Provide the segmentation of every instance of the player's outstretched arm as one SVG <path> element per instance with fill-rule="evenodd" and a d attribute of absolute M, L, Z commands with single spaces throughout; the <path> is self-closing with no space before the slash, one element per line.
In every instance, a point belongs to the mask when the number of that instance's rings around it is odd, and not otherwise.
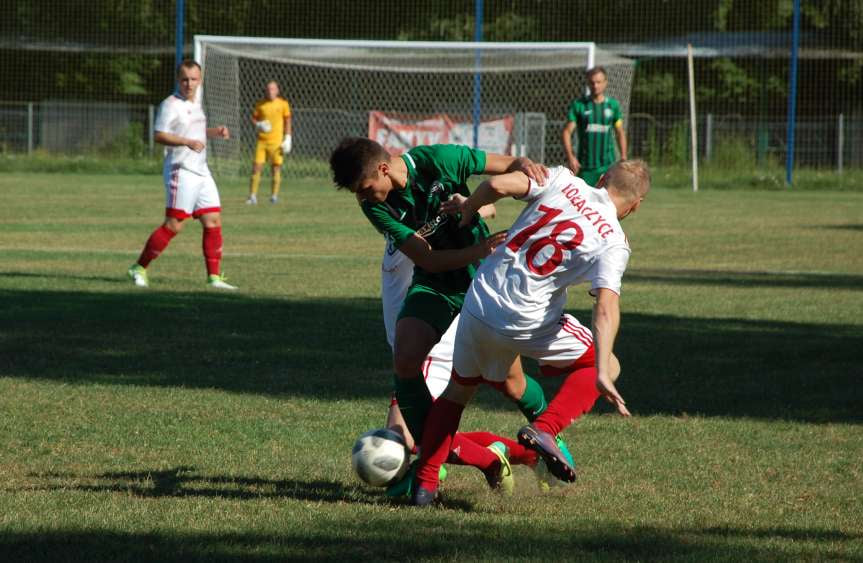
<path fill-rule="evenodd" d="M 512 172 L 492 177 L 482 182 L 470 196 L 463 200 L 451 200 L 441 204 L 441 211 L 448 213 L 462 213 L 461 225 L 465 225 L 469 223 L 475 213 L 485 206 L 492 204 L 505 197 L 522 197 L 528 193 L 530 185 L 530 181 L 524 172 Z"/>
<path fill-rule="evenodd" d="M 459 269 L 475 263 L 489 255 L 499 245 L 506 239 L 506 232 L 499 232 L 491 235 L 479 244 L 464 248 L 451 250 L 433 250 L 425 239 L 415 234 L 408 238 L 398 249 L 421 268 L 429 272 L 436 273 Z"/>
<path fill-rule="evenodd" d="M 630 416 L 624 400 L 615 387 L 614 380 L 616 373 L 617 363 L 612 353 L 613 347 L 620 321 L 619 295 L 610 289 L 598 288 L 593 313 L 593 327 L 597 374 L 597 389 L 614 405 L 622 416 Z"/>
<path fill-rule="evenodd" d="M 544 165 L 534 162 L 526 157 L 514 157 L 490 153 L 486 153 L 486 166 L 484 170 L 485 174 L 493 175 L 509 173 L 519 171 L 524 173 L 531 179 L 540 184 L 544 184 L 548 177 L 548 170 Z"/>

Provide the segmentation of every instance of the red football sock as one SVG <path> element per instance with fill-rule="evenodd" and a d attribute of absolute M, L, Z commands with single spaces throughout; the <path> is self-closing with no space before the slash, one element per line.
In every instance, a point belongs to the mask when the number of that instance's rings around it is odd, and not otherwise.
<path fill-rule="evenodd" d="M 534 450 L 526 448 L 514 440 L 488 432 L 460 432 L 457 436 L 461 435 L 485 448 L 495 442 L 502 442 L 508 449 L 508 458 L 511 464 L 534 466 L 538 458 Z"/>
<path fill-rule="evenodd" d="M 154 230 L 148 239 L 142 252 L 137 262 L 141 266 L 146 268 L 152 260 L 156 259 L 167 246 L 176 233 L 172 231 L 162 224 L 161 226 Z"/>
<path fill-rule="evenodd" d="M 203 231 L 202 246 L 208 275 L 220 275 L 220 263 L 222 256 L 222 249 L 223 243 L 221 227 L 204 227 Z"/>
<path fill-rule="evenodd" d="M 439 398 L 433 404 L 426 421 L 422 438 L 420 464 L 416 473 L 417 483 L 428 490 L 433 491 L 437 488 L 440 466 L 447 458 L 450 452 L 453 439 L 459 425 L 464 406 L 444 398 Z"/>
<path fill-rule="evenodd" d="M 577 369 L 568 376 L 555 396 L 550 402 L 548 408 L 533 423 L 535 427 L 552 435 L 556 435 L 582 415 L 590 411 L 600 394 L 596 386 L 597 371 L 594 367 Z"/>
<path fill-rule="evenodd" d="M 446 462 L 461 465 L 468 465 L 476 467 L 484 471 L 500 460 L 495 454 L 485 447 L 468 439 L 463 433 L 456 433 L 453 438 L 450 452 Z"/>

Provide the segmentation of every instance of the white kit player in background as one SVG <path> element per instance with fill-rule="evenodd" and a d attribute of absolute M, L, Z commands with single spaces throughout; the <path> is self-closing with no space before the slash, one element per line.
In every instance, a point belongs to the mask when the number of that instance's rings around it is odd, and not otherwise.
<path fill-rule="evenodd" d="M 160 106 L 155 125 L 155 141 L 165 146 L 163 175 L 166 197 L 165 221 L 150 236 L 137 262 L 129 268 L 128 274 L 136 286 L 145 287 L 149 285 L 146 267 L 166 248 L 173 237 L 182 230 L 185 219 L 192 217 L 201 221 L 203 228 L 203 252 L 208 276 L 207 281 L 209 287 L 230 290 L 237 288 L 227 283 L 220 269 L 222 253 L 221 210 L 218 190 L 207 165 L 206 144 L 208 138 L 227 139 L 231 137 L 227 127 L 207 128 L 199 94 L 202 75 L 200 66 L 195 61 L 184 61 L 177 70 L 178 91 L 164 100 Z"/>
<path fill-rule="evenodd" d="M 637 210 L 651 186 L 647 164 L 634 159 L 615 164 L 594 189 L 563 167 L 551 169 L 548 181 L 542 187 L 519 172 L 501 175 L 483 182 L 464 203 L 447 208 L 469 218 L 481 206 L 510 195 L 528 204 L 508 232 L 507 240 L 482 263 L 467 293 L 456 333 L 451 381 L 429 415 L 421 450 L 422 456 L 413 502 L 422 506 L 431 503 L 436 496 L 438 467 L 445 458 L 465 405 L 471 400 L 480 381 L 501 382 L 517 354 L 537 359 L 542 367 L 568 376 L 546 411 L 531 424 L 519 430 L 519 441 L 538 452 L 554 476 L 572 482 L 576 473 L 555 445 L 554 435 L 590 408 L 600 393 L 615 405 L 620 415 L 630 414 L 614 383 L 621 368 L 612 351 L 620 320 L 619 299 L 622 277 L 631 251 L 619 221 Z M 595 301 L 592 332 L 564 312 L 568 286 L 589 281 Z"/>

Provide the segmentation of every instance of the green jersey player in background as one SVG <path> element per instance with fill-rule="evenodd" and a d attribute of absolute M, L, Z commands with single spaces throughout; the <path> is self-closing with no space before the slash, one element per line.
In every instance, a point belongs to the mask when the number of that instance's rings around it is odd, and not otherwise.
<path fill-rule="evenodd" d="M 475 174 L 497 174 L 519 170 L 542 182 L 546 173 L 545 168 L 526 159 L 493 154 L 459 145 L 437 145 L 416 147 L 399 156 L 392 156 L 378 143 L 366 138 L 345 138 L 333 151 L 330 162 L 335 184 L 357 195 L 364 213 L 372 224 L 415 264 L 413 279 L 398 317 L 394 347 L 395 388 L 397 400 L 408 430 L 417 441 L 421 440 L 423 424 L 433 400 L 422 377 L 422 366 L 432 348 L 440 339 L 460 310 L 477 265 L 505 239 L 505 233 L 490 235 L 486 224 L 477 215 L 465 226 L 459 226 L 459 218 L 440 212 L 440 205 L 451 198 L 470 196 L 466 179 Z M 515 375 L 503 386 L 503 392 L 514 401 L 529 420 L 545 410 L 547 403 L 541 387 L 533 378 L 522 379 L 520 362 L 516 360 L 511 369 Z"/>
<path fill-rule="evenodd" d="M 604 95 L 607 85 L 607 73 L 603 67 L 595 67 L 587 71 L 587 80 L 590 94 L 578 98 L 571 103 L 567 116 L 567 122 L 563 130 L 562 139 L 568 165 L 573 172 L 591 186 L 596 186 L 600 178 L 617 159 L 614 146 L 615 138 L 618 145 L 621 160 L 627 160 L 627 140 L 623 125 L 621 108 L 618 100 Z M 578 141 L 577 154 L 573 151 L 572 138 L 574 130 Z"/>

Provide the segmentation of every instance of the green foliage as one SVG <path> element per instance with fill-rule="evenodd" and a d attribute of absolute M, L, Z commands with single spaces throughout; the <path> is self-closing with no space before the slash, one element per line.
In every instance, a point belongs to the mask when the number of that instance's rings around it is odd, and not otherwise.
<path fill-rule="evenodd" d="M 744 69 L 729 58 L 722 57 L 714 60 L 710 63 L 712 70 L 716 72 L 718 77 L 715 94 L 718 99 L 739 104 L 752 103 L 756 98 L 760 84 L 757 80 L 748 73 Z"/>
<path fill-rule="evenodd" d="M 633 96 L 656 103 L 668 103 L 678 101 L 682 101 L 686 99 L 686 93 L 683 89 L 683 85 L 678 83 L 674 74 L 670 72 L 659 72 L 655 73 L 645 70 L 644 72 L 636 74 L 633 83 Z"/>
<path fill-rule="evenodd" d="M 711 158 L 710 165 L 715 166 L 720 169 L 731 170 L 756 170 L 758 167 L 756 161 L 756 152 L 752 142 L 740 135 L 717 135 L 714 141 L 713 153 Z"/>
<path fill-rule="evenodd" d="M 689 159 L 690 150 L 689 145 L 690 130 L 688 121 L 677 121 L 671 128 L 666 137 L 660 162 L 665 165 L 674 166 L 685 166 Z"/>
<path fill-rule="evenodd" d="M 858 88 L 861 84 L 861 77 L 863 77 L 863 60 L 858 59 L 839 69 L 837 76 L 838 80 L 850 87 Z"/>
<path fill-rule="evenodd" d="M 95 150 L 96 153 L 104 156 L 112 156 L 123 157 L 131 159 L 140 158 L 146 155 L 149 151 L 149 147 L 145 140 L 143 123 L 130 123 L 122 132 L 104 143 Z"/>
<path fill-rule="evenodd" d="M 162 165 L 162 158 L 161 153 L 151 156 L 130 158 L 122 155 L 122 151 L 118 154 L 101 154 L 95 153 L 76 155 L 63 155 L 36 151 L 33 155 L 0 153 L 0 173 L 7 174 L 36 173 L 77 174 L 81 173 L 98 175 L 121 174 L 148 174 L 157 176 L 161 173 Z"/>
<path fill-rule="evenodd" d="M 475 17 L 467 12 L 444 17 L 436 16 L 431 19 L 427 28 L 420 30 L 402 30 L 398 35 L 398 40 L 468 41 L 473 41 L 475 37 Z M 508 12 L 499 16 L 493 21 L 483 26 L 483 40 L 490 41 L 527 41 L 536 40 L 537 34 L 537 21 L 534 17 L 520 15 L 514 12 Z"/>
<path fill-rule="evenodd" d="M 651 122 L 648 127 L 643 158 L 650 163 L 662 163 L 662 153 L 661 144 L 658 138 L 657 128 L 655 122 Z"/>

